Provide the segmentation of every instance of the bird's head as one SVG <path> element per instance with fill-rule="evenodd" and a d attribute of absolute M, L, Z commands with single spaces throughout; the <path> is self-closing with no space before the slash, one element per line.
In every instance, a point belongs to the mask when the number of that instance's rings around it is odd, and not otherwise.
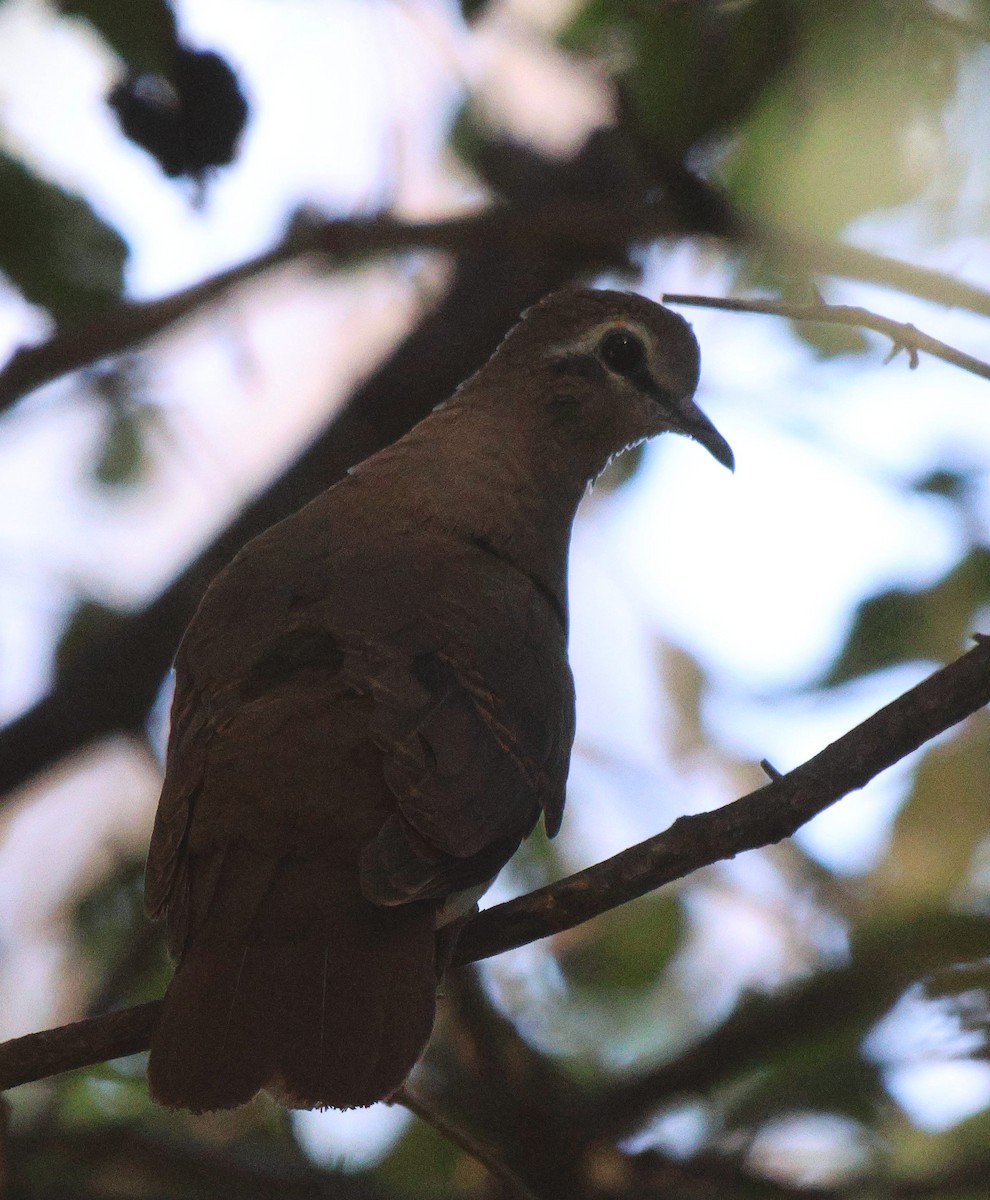
<path fill-rule="evenodd" d="M 689 325 L 676 313 L 638 295 L 605 290 L 571 289 L 552 294 L 527 311 L 502 344 L 484 372 L 511 372 L 538 408 L 557 441 L 578 452 L 589 478 L 598 473 L 615 453 L 666 430 L 683 434 L 700 443 L 722 464 L 732 470 L 735 460 L 727 442 L 692 400 L 699 378 L 699 347 Z"/>

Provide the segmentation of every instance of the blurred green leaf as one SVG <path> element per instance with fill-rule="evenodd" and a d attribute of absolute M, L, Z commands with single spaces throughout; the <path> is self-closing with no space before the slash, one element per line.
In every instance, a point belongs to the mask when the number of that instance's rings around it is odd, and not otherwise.
<path fill-rule="evenodd" d="M 787 61 L 791 52 L 792 30 L 791 6 L 781 0 L 754 0 L 733 4 L 653 4 L 630 0 L 591 0 L 565 30 L 560 41 L 567 49 L 599 55 L 618 64 L 618 73 L 640 132 L 660 151 L 681 159 L 690 146 L 732 122 L 740 119 Z"/>
<path fill-rule="evenodd" d="M 885 904 L 906 909 L 933 908 L 961 897 L 973 866 L 976 849 L 990 834 L 990 810 L 986 801 L 990 793 L 990 724 L 985 717 L 973 718 L 953 740 L 930 748 L 920 763 L 910 795 L 895 820 L 889 848 L 872 875 L 872 885 Z"/>
<path fill-rule="evenodd" d="M 463 1152 L 449 1140 L 442 1137 L 422 1121 L 414 1120 L 404 1135 L 375 1171 L 375 1178 L 386 1186 L 392 1186 L 405 1195 L 415 1197 L 431 1197 L 451 1194 L 456 1172 L 464 1156 Z"/>
<path fill-rule="evenodd" d="M 614 457 L 595 482 L 595 491 L 601 494 L 608 494 L 617 490 L 633 479 L 643 464 L 645 451 L 645 446 L 641 443 Z"/>
<path fill-rule="evenodd" d="M 89 963 L 97 986 L 89 1006 L 91 1011 L 98 1012 L 157 999 L 164 993 L 171 971 L 161 931 L 151 924 L 144 911 L 144 860 L 127 860 L 82 900 L 76 910 L 75 928 L 80 947 Z"/>
<path fill-rule="evenodd" d="M 785 302 L 804 305 L 825 300 L 817 278 L 774 254 L 772 247 L 763 247 L 751 251 L 740 259 L 733 277 L 733 288 L 745 294 L 755 290 L 765 291 Z M 871 343 L 863 331 L 852 326 L 833 325 L 802 321 L 789 321 L 789 326 L 794 336 L 813 349 L 820 358 L 829 359 L 845 355 L 860 355 L 868 350 Z"/>
<path fill-rule="evenodd" d="M 826 5 L 791 5 L 801 24 L 792 65 L 763 94 L 757 109 L 743 125 L 722 171 L 731 196 L 744 210 L 790 228 L 833 234 L 861 214 L 897 205 L 919 194 L 940 172 L 944 159 L 942 110 L 954 94 L 962 46 L 958 37 L 911 6 L 893 7 L 883 0 L 839 1 Z"/>
<path fill-rule="evenodd" d="M 972 479 L 969 474 L 949 469 L 936 469 L 913 484 L 913 490 L 919 493 L 937 495 L 957 502 L 966 499 L 972 484 Z"/>
<path fill-rule="evenodd" d="M 93 469 L 93 476 L 100 483 L 109 486 L 125 486 L 134 484 L 142 477 L 147 461 L 145 450 L 145 434 L 149 419 L 147 413 L 139 409 L 129 408 L 113 412 L 105 433 L 102 451 Z"/>
<path fill-rule="evenodd" d="M 982 606 L 990 602 L 990 550 L 977 546 L 947 575 L 930 589 L 915 592 L 894 588 L 859 604 L 845 647 L 823 681 L 833 685 L 900 662 L 915 660 L 950 661 L 961 653 L 975 613 Z"/>
<path fill-rule="evenodd" d="M 652 986 L 683 941 L 686 925 L 683 909 L 676 896 L 664 892 L 644 897 L 598 918 L 590 935 L 573 940 L 558 939 L 555 943 L 559 965 L 569 985 L 586 993 L 605 994 L 614 999 L 632 998 Z"/>
<path fill-rule="evenodd" d="M 169 79 L 177 46 L 177 30 L 174 14 L 166 0 L 99 0 L 58 0 L 58 7 L 66 16 L 83 18 L 95 28 L 107 43 L 136 74 L 155 74 Z"/>
<path fill-rule="evenodd" d="M 730 1104 L 722 1111 L 727 1129 L 753 1131 L 766 1122 L 794 1112 L 818 1112 L 839 1114 L 869 1127 L 876 1124 L 877 1114 L 889 1101 L 880 1067 L 864 1058 L 859 1051 L 858 1041 L 851 1037 L 847 1039 L 808 1040 L 787 1057 L 773 1060 L 742 1087 L 732 1091 Z"/>
<path fill-rule="evenodd" d="M 4 219 L 0 224 L 0 268 L 28 301 L 46 308 L 58 323 L 80 321 L 95 314 L 120 296 L 123 288 L 123 269 L 128 247 L 118 233 L 100 219 L 85 200 L 41 179 L 19 162 L 0 151 L 0 208 Z"/>
<path fill-rule="evenodd" d="M 471 23 L 483 14 L 488 5 L 489 0 L 459 0 L 459 4 L 462 15 L 464 19 L 467 23 Z"/>
<path fill-rule="evenodd" d="M 88 375 L 94 395 L 106 405 L 108 419 L 104 429 L 100 452 L 91 469 L 91 475 L 98 482 L 109 487 L 129 486 L 139 481 L 148 465 L 147 438 L 158 421 L 158 410 L 145 399 L 145 381 L 135 356 L 126 355 L 106 367 L 97 368 Z"/>

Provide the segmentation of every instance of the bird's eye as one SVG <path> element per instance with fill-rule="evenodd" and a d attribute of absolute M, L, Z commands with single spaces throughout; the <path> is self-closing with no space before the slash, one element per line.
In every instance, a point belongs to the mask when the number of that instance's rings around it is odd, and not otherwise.
<path fill-rule="evenodd" d="M 599 345 L 599 357 L 612 370 L 619 374 L 628 375 L 645 363 L 646 352 L 642 341 L 634 334 L 627 330 L 615 329 L 606 334 Z"/>

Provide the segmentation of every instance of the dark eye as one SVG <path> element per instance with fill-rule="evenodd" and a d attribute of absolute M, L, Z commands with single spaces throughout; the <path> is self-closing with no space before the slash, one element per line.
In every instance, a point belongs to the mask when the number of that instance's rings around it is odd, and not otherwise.
<path fill-rule="evenodd" d="M 599 357 L 609 368 L 617 373 L 625 375 L 631 374 L 645 362 L 646 352 L 641 340 L 628 330 L 611 330 L 602 340 L 599 346 Z"/>

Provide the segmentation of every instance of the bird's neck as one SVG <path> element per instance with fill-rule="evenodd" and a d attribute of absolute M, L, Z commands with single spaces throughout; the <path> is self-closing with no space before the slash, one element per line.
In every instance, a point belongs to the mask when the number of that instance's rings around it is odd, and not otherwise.
<path fill-rule="evenodd" d="M 562 461 L 549 452 L 545 439 L 516 421 L 510 423 L 492 406 L 463 403 L 437 410 L 381 455 L 381 468 L 388 471 L 419 527 L 432 526 L 500 559 L 526 575 L 566 620 L 566 580 L 569 539 L 576 508 L 586 488 L 586 480 L 568 477 Z"/>

